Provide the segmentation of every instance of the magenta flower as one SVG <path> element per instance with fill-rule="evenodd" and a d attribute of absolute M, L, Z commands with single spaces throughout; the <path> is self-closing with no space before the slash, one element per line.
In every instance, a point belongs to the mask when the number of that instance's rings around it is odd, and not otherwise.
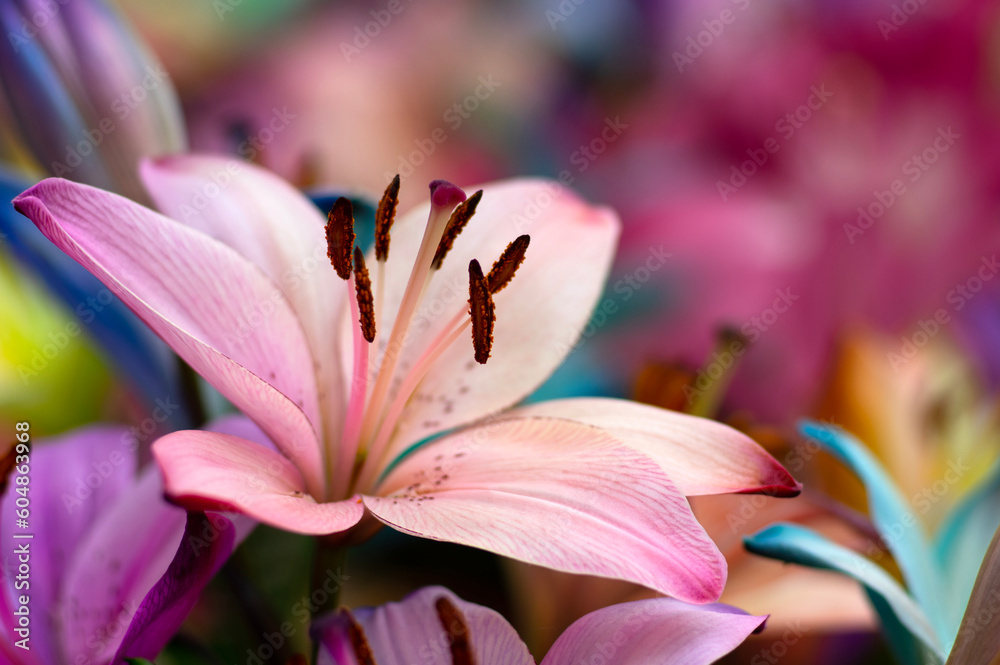
<path fill-rule="evenodd" d="M 311 631 L 320 645 L 318 665 L 405 665 L 418 659 L 427 665 L 534 665 L 535 661 L 513 627 L 496 611 L 462 600 L 443 587 L 427 587 L 412 594 L 401 602 L 349 611 L 344 609 L 318 620 Z M 752 616 L 725 604 L 694 606 L 673 599 L 659 598 L 613 605 L 588 614 L 571 625 L 550 648 L 540 665 L 567 665 L 579 663 L 602 663 L 606 665 L 645 665 L 651 663 L 709 664 L 716 661 L 763 627 L 766 617 Z"/>
<path fill-rule="evenodd" d="M 94 425 L 49 441 L 38 441 L 27 457 L 7 458 L 17 462 L 0 503 L 0 539 L 3 549 L 0 583 L 0 663 L 19 665 L 52 665 L 120 663 L 123 657 L 153 658 L 175 633 L 203 589 L 248 529 L 235 527 L 224 515 L 189 513 L 164 501 L 162 482 L 155 466 L 138 473 L 135 441 L 125 426 Z M 266 442 L 258 429 L 245 419 L 232 417 L 216 423 L 215 429 Z M 19 522 L 17 509 L 27 504 L 27 522 Z"/>
<path fill-rule="evenodd" d="M 205 157 L 177 157 L 146 164 L 142 176 L 164 216 L 110 193 L 61 180 L 45 180 L 14 202 L 54 243 L 100 278 L 192 366 L 269 435 L 276 451 L 236 436 L 200 431 L 174 432 L 153 445 L 169 495 L 183 506 L 234 510 L 281 528 L 305 534 L 363 537 L 381 522 L 406 533 L 473 546 L 556 569 L 626 579 L 689 601 L 716 600 L 725 582 L 725 561 L 690 511 L 685 495 L 743 492 L 795 495 L 799 486 L 778 463 L 747 437 L 718 423 L 613 399 L 568 400 L 513 408 L 559 365 L 600 295 L 619 231 L 617 217 L 543 181 L 517 180 L 487 185 L 473 197 L 442 181 L 432 184 L 432 199 L 388 228 L 396 207 L 391 186 L 381 206 L 376 254 L 362 258 L 355 245 L 348 201 L 335 205 L 325 239 L 323 219 L 307 199 L 278 178 L 246 164 Z M 508 244 L 527 230 L 531 246 L 512 280 L 525 239 Z M 475 259 L 491 266 L 508 247 L 505 257 L 485 276 Z M 467 227 L 454 239 L 455 220 L 469 218 Z M 339 280 L 327 254 L 348 283 Z"/>

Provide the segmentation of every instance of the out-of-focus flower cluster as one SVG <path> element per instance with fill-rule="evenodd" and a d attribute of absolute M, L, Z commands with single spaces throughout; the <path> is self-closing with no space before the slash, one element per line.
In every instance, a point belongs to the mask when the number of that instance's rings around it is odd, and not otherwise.
<path fill-rule="evenodd" d="M 835 2 L 533 0 L 514 4 L 466 0 L 347 2 L 244 0 L 0 0 L 0 192 L 8 203 L 0 212 L 0 427 L 12 444 L 1 450 L 0 663 L 117 663 L 128 657 L 168 662 L 468 663 L 821 662 L 992 663 L 1000 653 L 1000 433 L 997 406 L 1000 366 L 1000 4 L 991 0 Z"/>

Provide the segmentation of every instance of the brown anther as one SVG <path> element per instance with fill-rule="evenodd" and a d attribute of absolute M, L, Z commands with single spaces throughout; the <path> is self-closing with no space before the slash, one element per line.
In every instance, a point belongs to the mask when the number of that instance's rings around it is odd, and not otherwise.
<path fill-rule="evenodd" d="M 390 229 L 394 220 L 398 203 L 398 198 L 400 186 L 400 177 L 398 173 L 386 189 L 376 211 L 375 222 L 375 258 L 379 261 L 385 261 L 388 255 L 390 239 Z"/>
<path fill-rule="evenodd" d="M 524 259 L 526 250 L 530 241 L 530 236 L 523 234 L 510 243 L 492 267 L 487 277 L 487 281 L 490 292 L 494 295 L 504 288 L 513 278 Z"/>
<path fill-rule="evenodd" d="M 453 665 L 474 665 L 475 661 L 472 649 L 469 628 L 460 610 L 446 597 L 442 596 L 435 603 L 439 620 L 447 635 L 451 653 Z"/>
<path fill-rule="evenodd" d="M 358 665 L 376 665 L 373 653 L 362 628 L 357 622 L 350 611 L 345 608 L 338 611 L 348 619 L 348 636 L 356 658 Z"/>
<path fill-rule="evenodd" d="M 432 268 L 436 270 L 440 269 L 447 254 L 451 249 L 455 240 L 476 211 L 478 204 L 482 197 L 483 191 L 479 190 L 455 208 L 447 224 L 432 262 Z"/>
<path fill-rule="evenodd" d="M 481 364 L 485 364 L 489 358 L 493 339 L 493 332 L 495 320 L 495 309 L 491 294 L 478 260 L 471 260 L 469 267 L 470 289 L 470 313 L 472 325 L 472 335 L 476 361 Z"/>
<path fill-rule="evenodd" d="M 355 283 L 359 313 L 359 321 L 364 338 L 369 343 L 373 342 L 376 334 L 376 326 L 374 308 L 374 301 L 370 278 L 363 255 L 359 247 L 354 248 L 354 267 Z"/>
<path fill-rule="evenodd" d="M 348 198 L 340 197 L 336 201 L 328 214 L 328 222 L 326 226 L 326 235 L 328 247 L 328 256 L 339 277 L 345 280 L 350 278 L 352 270 L 351 259 L 355 241 L 353 206 Z"/>

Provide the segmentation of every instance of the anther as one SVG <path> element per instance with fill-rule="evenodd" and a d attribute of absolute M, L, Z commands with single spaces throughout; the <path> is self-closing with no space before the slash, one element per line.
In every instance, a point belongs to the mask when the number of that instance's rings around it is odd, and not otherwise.
<path fill-rule="evenodd" d="M 469 299 L 473 342 L 475 353 L 475 360 L 481 364 L 485 364 L 489 358 L 493 339 L 493 331 L 495 320 L 495 308 L 490 291 L 480 265 L 477 260 L 472 260 L 469 265 L 470 295 Z"/>
<path fill-rule="evenodd" d="M 526 250 L 530 242 L 530 236 L 523 234 L 510 243 L 492 267 L 487 277 L 489 292 L 494 295 L 504 288 L 512 279 L 524 259 Z"/>
<path fill-rule="evenodd" d="M 362 628 L 357 622 L 350 611 L 345 608 L 339 611 L 346 618 L 348 623 L 347 628 L 349 639 L 357 661 L 358 665 L 376 665 L 373 653 Z"/>
<path fill-rule="evenodd" d="M 451 653 L 453 665 L 474 665 L 474 659 L 471 644 L 469 628 L 460 610 L 446 597 L 442 596 L 435 603 L 435 607 L 439 620 L 447 635 Z"/>
<path fill-rule="evenodd" d="M 359 313 L 360 317 L 359 321 L 363 335 L 366 341 L 370 343 L 374 341 L 376 333 L 376 327 L 373 294 L 369 275 L 362 252 L 358 246 L 354 248 L 354 267 L 355 283 Z"/>
<path fill-rule="evenodd" d="M 328 247 L 328 256 L 339 277 L 345 280 L 349 279 L 352 271 L 351 259 L 355 241 L 353 209 L 351 202 L 347 198 L 341 197 L 336 200 L 328 215 L 328 222 L 326 228 L 326 235 Z"/>
<path fill-rule="evenodd" d="M 400 177 L 398 173 L 386 189 L 378 205 L 375 218 L 375 258 L 379 261 L 385 261 L 388 255 L 390 236 L 390 229 L 394 220 L 398 203 L 398 198 L 400 186 Z"/>
<path fill-rule="evenodd" d="M 482 197 L 483 191 L 479 190 L 455 208 L 447 224 L 432 262 L 432 268 L 436 270 L 440 269 L 444 259 L 452 247 L 455 240 L 475 213 L 478 204 Z"/>

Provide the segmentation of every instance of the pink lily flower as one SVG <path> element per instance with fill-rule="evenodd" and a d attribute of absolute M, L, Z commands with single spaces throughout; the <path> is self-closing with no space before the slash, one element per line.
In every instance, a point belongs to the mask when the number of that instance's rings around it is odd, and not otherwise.
<path fill-rule="evenodd" d="M 318 665 L 402 665 L 413 662 L 414 653 L 427 665 L 535 665 L 535 660 L 512 626 L 494 610 L 464 601 L 443 587 L 427 587 L 411 594 L 401 602 L 352 610 L 342 609 L 315 622 L 312 631 L 320 646 Z M 542 660 L 540 665 L 568 665 L 572 663 L 603 663 L 607 665 L 636 665 L 652 663 L 683 663 L 687 665 L 708 665 L 733 650 L 751 634 L 763 629 L 766 617 L 749 615 L 729 605 L 692 606 L 673 599 L 657 598 L 608 606 L 580 618 L 561 635 Z"/>
<path fill-rule="evenodd" d="M 514 408 L 560 364 L 601 293 L 620 226 L 611 210 L 591 207 L 553 183 L 523 179 L 490 184 L 469 199 L 455 186 L 438 180 L 431 185 L 431 200 L 393 223 L 397 187 L 391 184 L 379 208 L 375 253 L 365 257 L 355 248 L 349 201 L 337 201 L 327 225 L 311 203 L 286 183 L 257 167 L 216 158 L 187 156 L 146 163 L 141 176 L 165 216 L 108 192 L 58 179 L 42 181 L 14 202 L 54 243 L 97 276 L 195 369 L 268 434 L 276 450 L 238 437 L 203 431 L 177 431 L 158 440 L 152 450 L 164 473 L 167 494 L 183 506 L 233 510 L 288 531 L 357 540 L 383 523 L 406 533 L 468 545 L 559 570 L 625 579 L 695 603 L 717 599 L 727 577 L 724 559 L 692 514 L 684 495 L 748 492 L 793 496 L 800 487 L 785 469 L 749 438 L 721 424 L 616 399 L 567 400 Z M 486 275 L 476 259 L 487 264 L 504 256 Z"/>

